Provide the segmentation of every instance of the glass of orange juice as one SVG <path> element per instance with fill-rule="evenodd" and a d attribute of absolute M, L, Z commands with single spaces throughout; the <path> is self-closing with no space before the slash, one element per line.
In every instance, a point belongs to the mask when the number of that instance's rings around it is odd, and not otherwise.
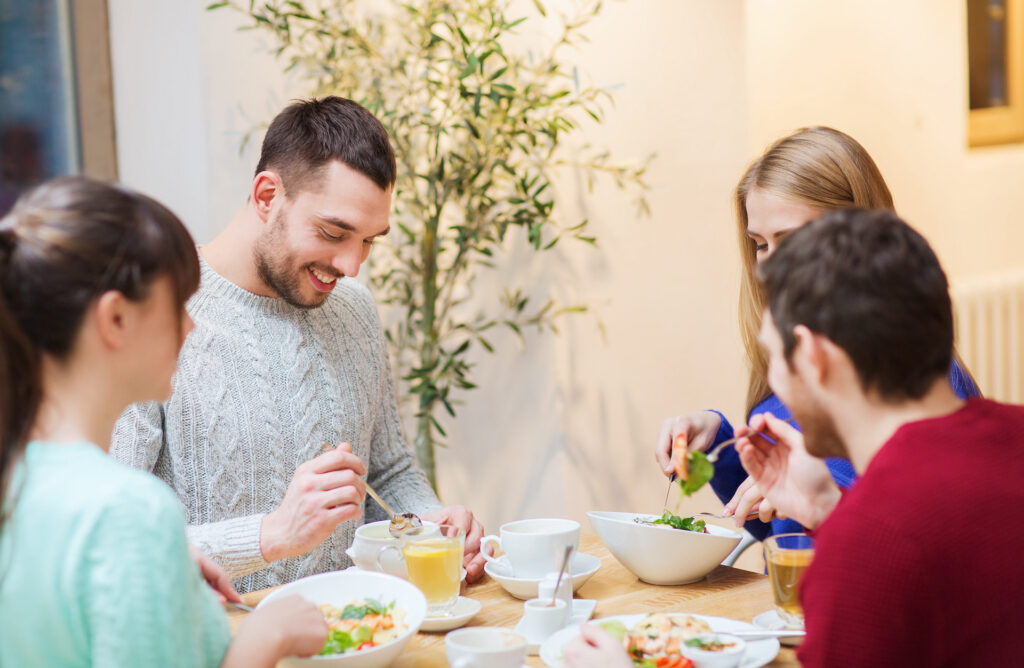
<path fill-rule="evenodd" d="M 402 552 L 408 574 L 409 580 L 423 592 L 427 600 L 429 616 L 445 616 L 456 603 L 459 595 L 465 535 L 464 529 L 451 525 L 438 525 L 439 533 L 421 537 L 410 537 L 403 541 Z"/>
<path fill-rule="evenodd" d="M 811 562 L 814 552 L 814 538 L 802 533 L 789 533 L 769 536 L 764 542 L 764 552 L 776 610 L 785 623 L 792 627 L 803 628 L 804 617 L 799 595 L 800 582 L 807 567 Z"/>

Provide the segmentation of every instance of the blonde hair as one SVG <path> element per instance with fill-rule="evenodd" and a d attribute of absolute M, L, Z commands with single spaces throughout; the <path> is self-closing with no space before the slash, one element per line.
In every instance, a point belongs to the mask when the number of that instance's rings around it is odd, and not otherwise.
<path fill-rule="evenodd" d="M 739 315 L 741 334 L 751 367 L 746 400 L 746 414 L 772 393 L 767 382 L 767 357 L 757 339 L 766 298 L 755 277 L 756 257 L 755 244 L 747 235 L 746 198 L 753 188 L 763 189 L 776 196 L 825 210 L 854 206 L 869 209 L 894 209 L 892 196 L 878 168 L 866 150 L 853 138 L 835 129 L 820 126 L 801 129 L 777 141 L 746 169 L 735 190 L 735 203 L 740 249 L 743 265 L 739 303 Z"/>

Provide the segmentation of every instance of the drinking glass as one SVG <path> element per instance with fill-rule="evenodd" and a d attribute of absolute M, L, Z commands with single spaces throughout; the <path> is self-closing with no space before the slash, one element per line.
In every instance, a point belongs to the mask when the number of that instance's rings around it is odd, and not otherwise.
<path fill-rule="evenodd" d="M 451 525 L 438 525 L 439 532 L 425 537 L 412 536 L 404 540 L 401 550 L 410 581 L 422 591 L 427 600 L 429 616 L 445 616 L 457 602 L 460 590 L 465 534 L 464 529 Z"/>
<path fill-rule="evenodd" d="M 800 582 L 807 567 L 811 562 L 814 552 L 814 539 L 804 533 L 791 533 L 768 536 L 764 542 L 764 552 L 776 610 L 784 622 L 791 627 L 803 628 L 804 617 L 799 595 Z"/>

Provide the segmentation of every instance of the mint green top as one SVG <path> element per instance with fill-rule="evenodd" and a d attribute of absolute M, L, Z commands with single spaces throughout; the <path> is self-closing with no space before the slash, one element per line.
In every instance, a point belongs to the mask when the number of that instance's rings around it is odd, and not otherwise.
<path fill-rule="evenodd" d="M 188 552 L 183 511 L 174 493 L 154 476 L 122 465 L 90 443 L 63 444 L 31 442 L 15 470 L 8 497 L 14 499 L 13 515 L 2 526 L 0 537 L 0 666 L 14 668 L 92 666 L 219 666 L 231 638 L 225 614 Z"/>

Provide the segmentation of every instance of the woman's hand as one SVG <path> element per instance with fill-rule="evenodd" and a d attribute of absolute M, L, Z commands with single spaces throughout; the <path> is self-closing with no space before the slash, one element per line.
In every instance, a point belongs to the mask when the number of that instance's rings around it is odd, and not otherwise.
<path fill-rule="evenodd" d="M 721 417 L 712 411 L 698 411 L 681 415 L 663 420 L 655 449 L 655 457 L 664 474 L 668 476 L 673 474 L 675 458 L 683 456 L 686 452 L 674 453 L 677 437 L 684 436 L 687 450 L 706 451 L 711 445 L 721 425 Z"/>
<path fill-rule="evenodd" d="M 218 599 L 223 603 L 224 599 L 240 603 L 241 599 L 223 568 L 198 548 L 190 544 L 189 551 L 191 556 L 199 567 L 202 577 L 213 590 Z"/>
<path fill-rule="evenodd" d="M 240 627 L 222 663 L 222 668 L 248 667 L 253 668 L 273 668 L 281 658 L 290 656 L 308 657 L 318 653 L 323 648 L 329 628 L 323 614 L 315 605 L 298 595 L 292 595 L 262 606 L 248 615 Z"/>
<path fill-rule="evenodd" d="M 622 644 L 602 629 L 590 624 L 582 624 L 580 628 L 579 636 L 567 643 L 563 650 L 563 657 L 567 668 L 590 668 L 596 666 L 601 666 L 605 668 L 633 668 L 633 662 L 627 654 Z"/>

